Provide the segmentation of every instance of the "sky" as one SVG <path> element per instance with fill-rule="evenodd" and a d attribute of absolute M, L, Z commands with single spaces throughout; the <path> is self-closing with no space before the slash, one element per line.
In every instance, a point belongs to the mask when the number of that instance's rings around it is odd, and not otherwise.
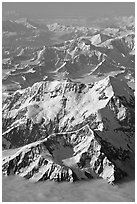
<path fill-rule="evenodd" d="M 104 16 L 130 16 L 135 14 L 135 3 L 133 2 L 3 2 L 2 5 L 2 12 L 3 16 L 8 13 L 11 13 L 12 15 L 19 14 L 19 16 L 23 17 L 32 18 L 45 18 L 74 17 L 92 17 L 94 18 Z"/>

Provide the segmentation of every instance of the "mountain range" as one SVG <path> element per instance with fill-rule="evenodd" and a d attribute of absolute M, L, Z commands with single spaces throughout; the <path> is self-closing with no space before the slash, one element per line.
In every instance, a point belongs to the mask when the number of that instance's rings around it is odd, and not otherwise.
<path fill-rule="evenodd" d="M 135 146 L 135 96 L 134 92 L 135 72 L 135 40 L 134 17 L 124 18 L 116 17 L 111 22 L 111 26 L 108 19 L 93 22 L 88 19 L 90 23 L 84 26 L 78 25 L 65 25 L 59 22 L 49 23 L 45 24 L 26 19 L 6 20 L 2 23 L 3 33 L 2 61 L 3 77 L 2 81 L 3 87 L 3 96 L 2 127 L 3 131 L 2 140 L 3 151 L 12 151 L 7 156 L 3 157 L 3 161 L 2 170 L 4 175 L 8 175 L 15 174 L 26 178 L 34 182 L 46 180 L 63 181 L 73 181 L 96 178 L 103 178 L 109 183 L 114 183 L 126 176 L 130 176 L 132 168 L 134 170 Z"/>

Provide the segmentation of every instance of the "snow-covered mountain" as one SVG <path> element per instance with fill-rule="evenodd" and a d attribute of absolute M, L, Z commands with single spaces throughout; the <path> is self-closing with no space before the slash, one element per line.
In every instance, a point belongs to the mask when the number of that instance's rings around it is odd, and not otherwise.
<path fill-rule="evenodd" d="M 73 180 L 76 173 L 76 178 L 81 179 L 86 177 L 95 175 L 106 179 L 111 182 L 122 176 L 126 175 L 126 170 L 121 168 L 124 161 L 132 159 L 134 152 L 134 94 L 131 88 L 124 82 L 112 77 L 105 77 L 107 78 L 93 84 L 87 84 L 75 83 L 70 80 L 37 83 L 21 92 L 17 91 L 11 96 L 5 99 L 3 109 L 3 137 L 10 142 L 11 146 L 15 148 L 30 144 L 23 147 L 16 153 L 12 156 L 4 159 L 3 170 L 7 174 L 12 171 L 23 176 L 28 175 L 33 179 L 39 180 L 43 178 L 47 179 L 56 177 L 62 180 L 62 171 L 66 175 L 63 179 L 68 180 L 68 171 L 63 168 L 70 168 L 71 176 L 74 168 L 74 175 L 69 177 Z M 38 150 L 38 153 L 33 154 L 32 149 L 40 149 L 45 147 L 47 150 Z M 68 152 L 64 152 L 61 157 L 60 155 L 64 147 L 68 145 Z M 36 162 L 31 158 L 31 164 L 28 155 L 36 155 Z M 51 176 L 50 167 L 53 166 L 53 172 L 56 176 Z M 42 156 L 45 151 L 48 152 L 48 158 Z M 33 170 L 37 166 L 36 174 Z M 24 161 L 26 166 L 22 166 Z M 2 147 L 6 147 L 5 143 Z M 57 153 L 52 153 L 53 150 Z M 46 162 L 47 166 L 43 164 Z"/>
<path fill-rule="evenodd" d="M 18 49 L 14 55 L 11 60 L 6 62 L 7 67 L 9 63 L 13 65 L 18 63 L 19 67 L 16 68 L 5 77 L 3 79 L 3 85 L 7 86 L 7 84 L 19 84 L 21 88 L 25 88 L 31 86 L 35 83 L 44 79 L 48 80 L 52 80 L 58 77 L 60 74 L 67 73 L 67 76 L 72 79 L 77 79 L 92 75 L 92 76 L 96 76 L 100 75 L 104 77 L 111 75 L 123 74 L 123 78 L 127 77 L 127 71 L 133 75 L 134 75 L 135 59 L 135 37 L 134 33 L 130 33 L 121 37 L 111 37 L 106 35 L 100 34 L 95 35 L 86 37 L 87 36 L 82 36 L 65 42 L 59 46 L 60 45 L 55 45 L 50 47 L 44 46 L 35 50 L 22 49 Z M 29 68 L 25 69 L 27 65 Z"/>

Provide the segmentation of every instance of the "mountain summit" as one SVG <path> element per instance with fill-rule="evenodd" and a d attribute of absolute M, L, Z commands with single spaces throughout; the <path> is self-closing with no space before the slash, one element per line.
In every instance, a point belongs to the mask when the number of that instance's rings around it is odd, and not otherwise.
<path fill-rule="evenodd" d="M 78 83 L 67 80 L 48 82 L 43 82 L 37 83 L 21 92 L 17 91 L 12 95 L 5 99 L 3 109 L 3 148 L 7 148 L 5 141 L 8 141 L 9 147 L 20 148 L 17 152 L 11 156 L 3 159 L 3 173 L 8 175 L 12 172 L 35 181 L 48 179 L 61 181 L 66 180 L 71 181 L 95 177 L 101 177 L 107 180 L 111 183 L 128 174 L 127 170 L 123 167 L 125 162 L 133 160 L 134 148 L 134 94 L 131 88 L 128 87 L 126 83 L 113 77 L 108 77 L 92 84 L 86 84 Z"/>

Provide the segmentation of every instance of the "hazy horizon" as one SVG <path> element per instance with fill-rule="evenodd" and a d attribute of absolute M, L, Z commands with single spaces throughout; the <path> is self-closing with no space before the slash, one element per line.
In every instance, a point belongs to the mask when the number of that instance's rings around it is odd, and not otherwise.
<path fill-rule="evenodd" d="M 135 15 L 135 3 L 133 2 L 3 2 L 2 5 L 2 15 L 3 17 L 8 16 L 24 17 L 31 18 L 56 18 L 87 17 L 93 17 L 93 18 L 109 16 L 128 16 Z"/>

